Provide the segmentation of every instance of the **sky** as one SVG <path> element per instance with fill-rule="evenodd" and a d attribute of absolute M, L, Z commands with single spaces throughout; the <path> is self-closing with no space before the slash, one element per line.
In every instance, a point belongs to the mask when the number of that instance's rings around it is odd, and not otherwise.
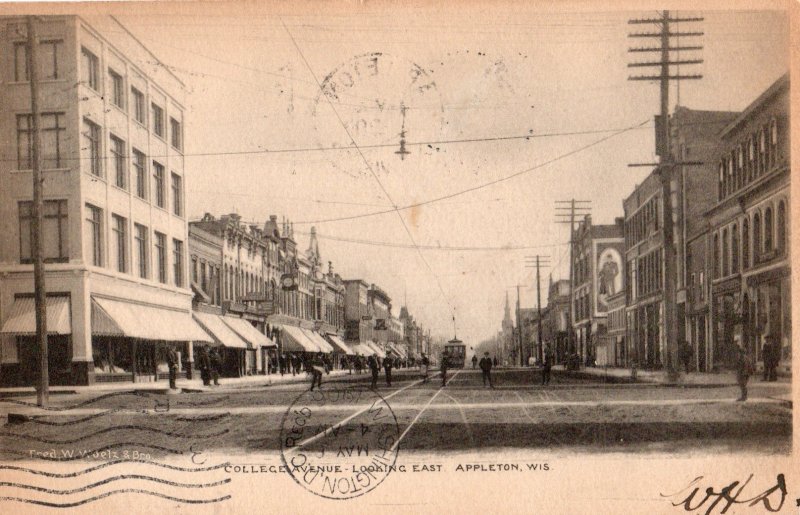
<path fill-rule="evenodd" d="M 514 304 L 519 283 L 523 308 L 536 306 L 535 270 L 526 267 L 526 256 L 545 255 L 553 266 L 541 270 L 543 303 L 548 279 L 568 278 L 568 227 L 555 223 L 556 200 L 589 200 L 594 223 L 609 223 L 622 214 L 622 201 L 649 172 L 647 168 L 629 168 L 628 163 L 655 162 L 652 119 L 659 107 L 657 84 L 628 80 L 629 47 L 643 44 L 628 38 L 628 18 L 656 16 L 656 11 L 596 12 L 548 12 L 521 4 L 452 7 L 405 7 L 402 12 L 386 4 L 311 11 L 214 9 L 202 14 L 185 9 L 155 14 L 144 9 L 120 13 L 117 18 L 187 85 L 186 149 L 187 197 L 190 215 L 234 213 L 262 224 L 272 214 L 292 220 L 301 249 L 307 248 L 309 231 L 315 226 L 323 259 L 345 278 L 360 278 L 379 285 L 392 297 L 394 314 L 406 303 L 412 314 L 435 334 L 451 337 L 455 315 L 459 338 L 476 343 L 494 335 L 500 328 L 506 294 Z M 684 30 L 702 27 L 703 63 L 681 71 L 704 74 L 702 80 L 685 82 L 670 91 L 670 104 L 708 110 L 741 110 L 788 69 L 788 21 L 778 11 L 680 12 L 706 20 Z"/>

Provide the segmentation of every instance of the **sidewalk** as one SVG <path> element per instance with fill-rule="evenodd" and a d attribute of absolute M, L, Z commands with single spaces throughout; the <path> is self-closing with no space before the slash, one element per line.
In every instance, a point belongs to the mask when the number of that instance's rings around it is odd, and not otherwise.
<path fill-rule="evenodd" d="M 260 387 L 281 384 L 288 384 L 310 382 L 310 378 L 305 372 L 294 376 L 290 374 L 283 375 L 277 374 L 248 376 L 235 378 L 220 378 L 220 385 L 213 387 L 204 386 L 200 378 L 188 379 L 178 379 L 176 383 L 179 390 L 196 391 L 210 391 L 222 388 L 243 387 Z M 165 392 L 169 390 L 169 384 L 167 380 L 149 382 L 137 382 L 96 383 L 90 386 L 52 386 L 48 389 L 51 395 L 68 394 L 82 394 L 96 392 L 107 393 L 121 391 L 161 391 Z M 0 399 L 13 397 L 32 396 L 36 394 L 35 387 L 14 387 L 0 388 Z M 323 377 L 323 381 L 327 378 L 340 377 L 348 374 L 348 370 L 336 370 Z"/>
<path fill-rule="evenodd" d="M 736 372 L 729 371 L 714 373 L 692 372 L 688 374 L 681 372 L 678 381 L 674 383 L 668 380 L 666 371 L 638 370 L 636 382 L 683 385 L 704 386 L 737 386 Z M 624 380 L 631 380 L 631 370 L 627 368 L 605 367 L 583 367 L 575 373 L 580 374 Z M 757 374 L 750 377 L 750 385 L 756 384 L 769 387 L 784 387 L 791 384 L 791 378 L 782 377 L 776 382 L 764 382 L 760 380 L 760 376 Z M 552 369 L 564 372 L 566 371 L 564 366 L 558 365 Z"/>

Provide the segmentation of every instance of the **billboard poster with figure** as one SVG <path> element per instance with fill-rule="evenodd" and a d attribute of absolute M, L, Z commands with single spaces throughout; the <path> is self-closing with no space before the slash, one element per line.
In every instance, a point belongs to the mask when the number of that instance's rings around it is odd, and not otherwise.
<path fill-rule="evenodd" d="M 596 315 L 603 315 L 607 313 L 608 309 L 608 299 L 623 290 L 623 272 L 624 270 L 620 251 L 614 246 L 606 246 L 598 245 L 597 252 L 597 258 L 595 278 L 595 311 Z"/>

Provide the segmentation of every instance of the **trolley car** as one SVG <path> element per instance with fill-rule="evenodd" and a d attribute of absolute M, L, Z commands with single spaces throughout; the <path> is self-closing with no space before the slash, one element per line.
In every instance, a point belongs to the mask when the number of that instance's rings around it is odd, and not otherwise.
<path fill-rule="evenodd" d="M 446 358 L 448 361 L 448 368 L 464 368 L 466 357 L 466 345 L 460 340 L 455 338 L 452 340 L 448 341 L 444 348 Z"/>

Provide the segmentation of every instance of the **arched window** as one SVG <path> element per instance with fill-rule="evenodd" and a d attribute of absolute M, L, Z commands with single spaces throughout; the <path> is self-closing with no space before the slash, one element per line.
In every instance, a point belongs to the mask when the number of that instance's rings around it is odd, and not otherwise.
<path fill-rule="evenodd" d="M 773 118 L 770 123 L 770 134 L 769 157 L 769 168 L 773 167 L 777 162 L 777 154 L 778 150 L 777 146 L 778 142 L 778 133 L 777 120 Z"/>
<path fill-rule="evenodd" d="M 736 182 L 736 189 L 738 189 L 742 186 L 743 182 L 744 172 L 744 155 L 743 146 L 740 144 L 737 149 L 737 159 Z"/>
<path fill-rule="evenodd" d="M 782 199 L 778 204 L 777 221 L 777 248 L 780 253 L 784 253 L 786 249 L 787 232 L 786 221 L 786 207 L 785 203 Z"/>
<path fill-rule="evenodd" d="M 758 175 L 763 174 L 767 166 L 766 162 L 767 134 L 767 128 L 763 127 L 759 132 L 758 155 Z"/>
<path fill-rule="evenodd" d="M 767 207 L 764 214 L 764 242 L 765 252 L 770 252 L 773 248 L 773 216 L 772 207 Z"/>
<path fill-rule="evenodd" d="M 720 278 L 720 247 L 719 234 L 715 232 L 714 237 L 714 258 L 713 269 L 715 278 Z"/>
<path fill-rule="evenodd" d="M 731 248 L 731 273 L 736 275 L 739 271 L 739 254 L 740 250 L 739 245 L 739 241 L 738 228 L 735 223 L 732 228 L 731 237 L 732 241 Z"/>
<path fill-rule="evenodd" d="M 718 192 L 718 196 L 720 200 L 724 197 L 723 187 L 725 175 L 725 166 L 723 160 L 719 165 L 719 169 Z"/>
<path fill-rule="evenodd" d="M 761 236 L 761 220 L 760 213 L 756 212 L 753 218 L 753 264 L 756 265 L 760 261 L 763 250 Z"/>
<path fill-rule="evenodd" d="M 729 259 L 730 251 L 728 233 L 727 229 L 723 229 L 722 234 L 722 276 L 725 277 L 729 275 Z"/>
<path fill-rule="evenodd" d="M 750 247 L 749 240 L 749 222 L 748 218 L 744 218 L 742 222 L 742 265 L 743 269 L 748 269 L 750 261 L 749 256 L 749 251 Z"/>

